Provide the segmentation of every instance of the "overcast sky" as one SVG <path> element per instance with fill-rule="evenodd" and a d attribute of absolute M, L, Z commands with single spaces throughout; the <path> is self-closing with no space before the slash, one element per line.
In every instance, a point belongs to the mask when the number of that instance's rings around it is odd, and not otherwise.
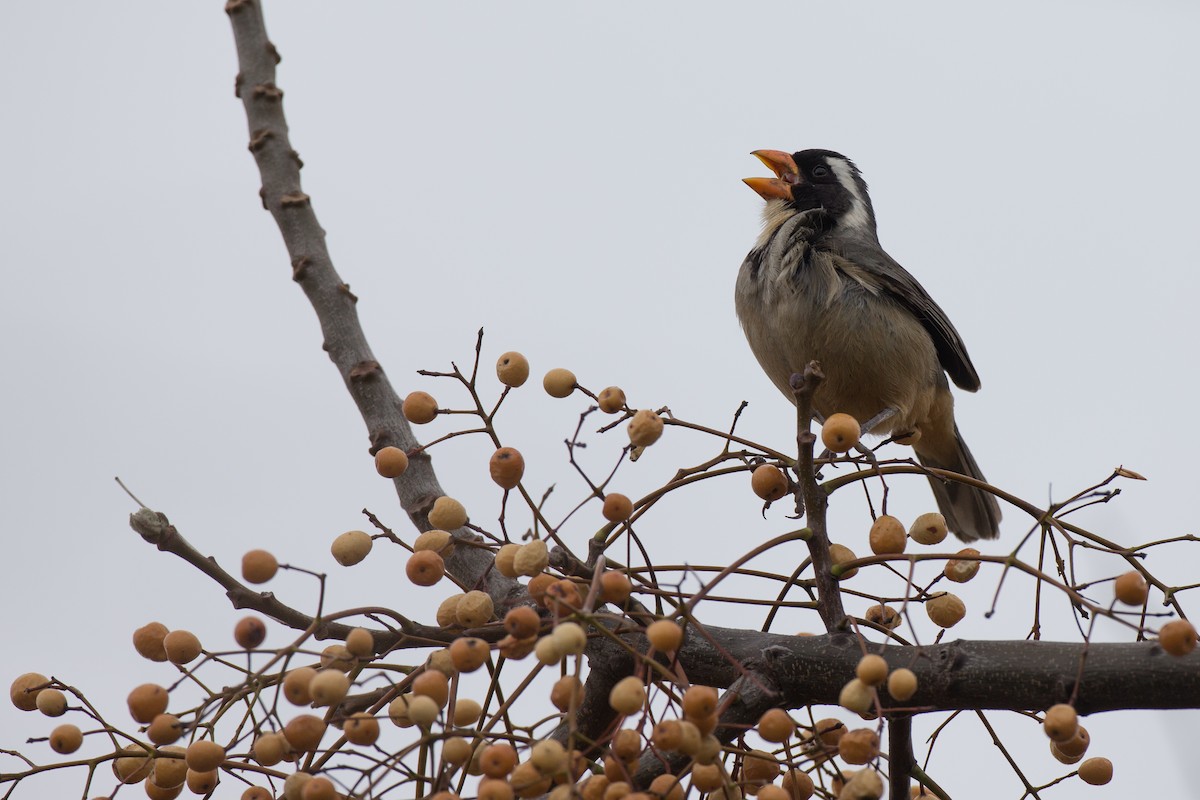
<path fill-rule="evenodd" d="M 749 150 L 830 147 L 856 160 L 870 184 L 884 247 L 922 282 L 959 328 L 983 381 L 979 395 L 959 395 L 959 426 L 991 481 L 1033 502 L 1064 499 L 1123 464 L 1151 478 L 1075 520 L 1125 545 L 1193 532 L 1196 310 L 1198 8 L 1190 2 L 1049 2 L 880 4 L 542 3 L 538 4 L 266 2 L 293 143 L 337 268 L 360 299 L 358 308 L 377 356 L 401 393 L 420 387 L 461 408 L 464 395 L 414 372 L 470 362 L 476 329 L 485 328 L 485 390 L 497 392 L 490 366 L 503 350 L 525 351 L 536 373 L 566 365 L 593 390 L 619 383 L 636 406 L 668 405 L 683 418 L 723 429 L 743 399 L 742 434 L 789 450 L 794 412 L 757 368 L 732 311 L 733 278 L 758 229 L 760 201 L 739 179 L 764 172 Z M 364 429 L 329 360 L 271 218 L 261 208 L 242 107 L 233 95 L 236 62 L 223 2 L 8 3 L 0 14 L 0 215 L 5 249 L 0 307 L 0 362 L 5 372 L 1 434 L 0 678 L 35 669 L 77 685 L 121 720 L 127 688 L 170 674 L 137 658 L 128 643 L 132 629 L 154 618 L 226 647 L 236 614 L 214 583 L 142 542 L 126 525 L 134 505 L 112 481 L 117 474 L 204 552 L 233 568 L 247 547 L 269 547 L 285 560 L 332 572 L 331 608 L 373 601 L 428 619 L 447 589 L 415 590 L 402 579 L 402 554 L 384 547 L 354 572 L 341 571 L 327 553 L 333 535 L 363 525 L 364 505 L 403 530 L 391 486 L 373 474 Z M 1191 713 L 1107 714 L 1087 720 L 1095 754 L 1113 757 L 1118 777 L 1099 791 L 1069 781 L 1044 797 L 1180 796 L 1195 785 L 1187 747 L 1173 743 L 1200 723 Z M 641 530 L 656 562 L 724 563 L 793 526 L 777 508 L 764 521 L 740 477 L 725 487 L 680 496 Z M 559 485 L 550 507 L 561 516 L 581 495 L 561 448 L 586 402 L 551 400 L 531 381 L 500 420 L 504 437 L 527 453 L 531 486 Z M 975 722 L 964 720 L 930 765 L 954 797 L 1020 797 L 1021 787 Z M 434 453 L 442 484 L 485 521 L 497 515 L 484 444 L 458 441 Z M 1022 639 L 1030 627 L 1029 584 L 1011 584 L 994 619 L 982 617 L 997 582 L 985 574 L 957 636 Z M 644 460 L 620 473 L 631 495 L 716 452 L 718 445 L 674 430 Z M 1014 723 L 1005 735 L 1036 781 L 1063 774 L 1034 728 Z M 1200 581 L 1200 550 L 1179 547 L 1148 562 L 1170 584 Z M 866 551 L 862 495 L 834 501 L 838 538 Z M 0 708 L 0 747 L 13 747 L 53 726 Z M 923 480 L 893 485 L 894 512 L 907 520 L 933 503 Z M 286 575 L 270 588 L 294 606 L 314 607 L 313 582 Z M 1042 615 L 1047 638 L 1077 638 L 1063 602 L 1049 602 Z M 1009 552 L 1031 524 L 1010 508 L 996 553 Z M 603 474 L 620 441 L 596 438 L 592 468 Z M 594 528 L 594 513 L 568 530 L 581 546 Z M 452 429 L 441 419 L 418 433 L 425 439 Z M 713 605 L 708 620 L 729 623 L 733 613 Z M 1081 560 L 1107 576 L 1112 562 Z M 972 784 L 986 767 L 989 795 Z M 815 626 L 797 616 L 783 630 Z"/>

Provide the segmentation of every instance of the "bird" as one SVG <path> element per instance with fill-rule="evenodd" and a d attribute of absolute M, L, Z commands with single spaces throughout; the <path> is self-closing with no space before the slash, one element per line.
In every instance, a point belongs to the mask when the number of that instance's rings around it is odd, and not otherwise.
<path fill-rule="evenodd" d="M 826 376 L 813 397 L 814 415 L 821 421 L 839 411 L 859 420 L 864 433 L 883 434 L 912 445 L 919 463 L 986 481 L 960 433 L 954 417 L 954 398 L 947 378 L 964 391 L 978 391 L 981 381 L 957 330 L 919 282 L 883 250 L 878 238 L 875 213 L 863 175 L 852 160 L 832 150 L 808 149 L 793 153 L 761 149 L 752 153 L 774 173 L 774 177 L 746 178 L 744 182 L 765 200 L 762 231 L 740 268 L 735 285 L 735 309 L 750 347 L 769 379 L 794 403 L 791 377 L 816 360 Z M 979 488 L 930 474 L 930 485 L 948 529 L 964 542 L 998 537 L 1001 512 L 994 496 Z"/>

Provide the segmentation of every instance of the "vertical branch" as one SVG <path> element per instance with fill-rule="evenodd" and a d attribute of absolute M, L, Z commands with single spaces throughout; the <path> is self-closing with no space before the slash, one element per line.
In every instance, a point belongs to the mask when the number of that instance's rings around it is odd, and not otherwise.
<path fill-rule="evenodd" d="M 249 146 L 261 175 L 260 198 L 279 228 L 291 262 L 293 279 L 299 284 L 316 313 L 324 339 L 323 346 L 339 372 L 366 425 L 372 453 L 388 444 L 412 452 L 419 444 L 401 412 L 401 400 L 372 352 L 356 312 L 357 299 L 336 271 L 309 196 L 302 189 L 300 177 L 302 162 L 290 143 L 288 126 L 283 109 L 283 92 L 276 83 L 276 66 L 281 58 L 266 32 L 261 0 L 228 0 L 225 7 L 233 30 L 239 66 L 235 89 L 244 106 L 250 134 Z M 408 470 L 394 482 L 401 505 L 419 531 L 428 529 L 427 514 L 434 499 L 443 494 L 428 454 L 423 451 L 412 454 Z M 492 596 L 500 601 L 519 592 L 519 585 L 490 569 L 493 559 L 489 550 L 459 546 L 445 564 L 462 584 L 474 586 L 484 579 Z"/>
<path fill-rule="evenodd" d="M 813 566 L 819 601 L 818 609 L 827 630 L 831 632 L 845 628 L 845 616 L 837 578 L 833 575 L 826 521 L 828 497 L 816 480 L 814 464 L 814 447 L 817 437 L 809 430 L 813 412 L 813 397 L 824 377 L 818 362 L 813 361 L 806 366 L 803 375 L 795 374 L 791 380 L 797 411 L 797 429 L 798 457 L 797 474 L 803 497 L 807 523 L 813 534 L 807 541 Z"/>
<path fill-rule="evenodd" d="M 912 747 L 911 736 L 912 717 L 906 713 L 888 716 L 889 724 L 888 734 L 889 742 L 889 797 L 893 800 L 908 800 L 910 796 L 910 776 L 915 763 Z"/>

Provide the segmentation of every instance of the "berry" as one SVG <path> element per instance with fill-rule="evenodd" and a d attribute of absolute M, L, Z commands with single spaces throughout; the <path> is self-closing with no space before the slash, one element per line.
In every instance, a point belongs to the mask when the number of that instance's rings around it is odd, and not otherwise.
<path fill-rule="evenodd" d="M 918 687 L 918 682 L 915 673 L 906 668 L 900 668 L 892 671 L 887 680 L 887 688 L 889 695 L 898 701 L 903 702 L 907 701 L 915 694 Z"/>
<path fill-rule="evenodd" d="M 242 618 L 236 625 L 234 632 L 234 640 L 242 649 L 251 650 L 262 644 L 266 637 L 267 631 L 265 623 L 257 617 L 250 616 Z"/>
<path fill-rule="evenodd" d="M 523 354 L 515 351 L 511 351 L 500 355 L 496 365 L 496 374 L 501 383 L 507 386 L 515 388 L 524 384 L 528 378 L 530 373 L 529 362 Z"/>
<path fill-rule="evenodd" d="M 626 397 L 624 392 L 618 387 L 614 386 L 610 386 L 601 391 L 598 397 L 598 404 L 600 409 L 603 413 L 610 414 L 619 413 L 626 405 Z"/>
<path fill-rule="evenodd" d="M 833 452 L 844 453 L 853 448 L 859 441 L 861 437 L 861 428 L 857 419 L 850 415 L 842 413 L 835 413 L 828 417 L 822 427 L 821 435 L 824 446 Z"/>
<path fill-rule="evenodd" d="M 883 657 L 876 654 L 867 654 L 862 657 L 856 667 L 856 676 L 864 683 L 869 686 L 877 686 L 883 683 L 887 677 L 888 671 L 888 663 Z"/>
<path fill-rule="evenodd" d="M 191 632 L 184 630 L 176 630 L 167 634 L 163 641 L 164 648 L 169 661 L 177 665 L 182 665 L 191 662 L 201 654 L 202 648 L 199 639 Z"/>
<path fill-rule="evenodd" d="M 956 553 L 957 558 L 948 560 L 944 568 L 944 574 L 948 580 L 958 583 L 964 583 L 970 580 L 978 573 L 981 561 L 971 559 L 979 556 L 980 552 L 974 548 L 965 548 Z"/>
<path fill-rule="evenodd" d="M 288 743 L 297 751 L 302 753 L 315 751 L 325 733 L 327 726 L 322 718 L 306 714 L 295 717 L 285 725 L 283 733 Z"/>
<path fill-rule="evenodd" d="M 1159 634 L 1159 642 L 1164 651 L 1173 656 L 1183 656 L 1194 650 L 1197 644 L 1197 631 L 1190 621 L 1180 619 L 1169 622 L 1161 627 Z"/>
<path fill-rule="evenodd" d="M 952 627 L 960 621 L 965 615 L 965 605 L 959 597 L 951 593 L 941 592 L 932 596 L 925 604 L 926 611 L 930 619 L 938 626 L 947 629 Z"/>
<path fill-rule="evenodd" d="M 857 559 L 857 556 L 847 547 L 843 545 L 834 543 L 829 545 L 829 552 L 831 559 L 832 567 L 836 568 L 843 564 L 851 562 Z M 839 581 L 846 580 L 854 577 L 858 572 L 858 568 L 854 568 L 839 572 L 835 570 L 834 574 Z"/>
<path fill-rule="evenodd" d="M 633 512 L 633 504 L 629 497 L 623 494 L 617 493 L 609 493 L 604 500 L 602 510 L 602 514 L 609 522 L 619 522 L 629 519 Z"/>
<path fill-rule="evenodd" d="M 282 686 L 284 696 L 291 704 L 299 706 L 309 705 L 312 700 L 309 690 L 309 686 L 317 671 L 311 667 L 301 667 L 290 671 L 285 675 Z"/>
<path fill-rule="evenodd" d="M 308 691 L 313 707 L 319 707 L 332 706 L 344 699 L 350 689 L 350 681 L 346 674 L 336 669 L 325 669 L 316 673 L 309 682 Z"/>
<path fill-rule="evenodd" d="M 788 482 L 784 473 L 776 466 L 769 464 L 761 464 L 752 471 L 751 482 L 751 489 L 759 498 L 768 502 L 773 502 L 780 499 L 788 493 Z"/>
<path fill-rule="evenodd" d="M 406 396 L 402 404 L 402 414 L 410 422 L 417 424 L 426 424 L 432 421 L 437 415 L 438 408 L 437 402 L 433 396 L 423 391 L 415 391 Z"/>
<path fill-rule="evenodd" d="M 628 600 L 632 592 L 632 584 L 628 577 L 622 572 L 607 569 L 600 577 L 600 597 L 606 602 L 622 605 Z"/>
<path fill-rule="evenodd" d="M 445 574 L 445 562 L 439 554 L 431 550 L 418 550 L 411 555 L 406 565 L 406 575 L 413 584 L 420 586 L 432 586 L 439 582 Z"/>
<path fill-rule="evenodd" d="M 217 769 L 224 763 L 226 755 L 224 747 L 211 740 L 196 740 L 187 747 L 185 758 L 188 768 L 200 772 L 205 772 Z"/>
<path fill-rule="evenodd" d="M 1064 742 L 1073 738 L 1076 734 L 1078 727 L 1077 714 L 1072 706 L 1060 703 L 1053 706 L 1046 712 L 1043 723 L 1043 727 L 1046 734 L 1050 739 L 1056 742 Z"/>
<path fill-rule="evenodd" d="M 491 597 L 485 592 L 478 590 L 473 590 L 465 594 L 457 603 L 455 611 L 456 621 L 460 626 L 470 628 L 482 626 L 492 619 L 494 612 L 494 605 Z"/>
<path fill-rule="evenodd" d="M 147 738 L 158 746 L 169 745 L 178 740 L 183 732 L 183 727 L 178 717 L 170 714 L 159 713 L 151 722 L 146 731 Z"/>
<path fill-rule="evenodd" d="M 157 662 L 165 662 L 167 658 L 163 644 L 163 639 L 170 630 L 160 622 L 151 622 L 135 630 L 132 638 L 135 649 L 141 657 Z"/>
<path fill-rule="evenodd" d="M 550 396 L 557 398 L 566 398 L 573 392 L 577 384 L 576 377 L 571 371 L 561 368 L 555 368 L 546 373 L 543 380 L 543 387 Z"/>
<path fill-rule="evenodd" d="M 530 577 L 538 576 L 548 565 L 549 556 L 546 541 L 539 539 L 534 539 L 520 546 L 513 559 L 513 568 L 518 575 Z"/>
<path fill-rule="evenodd" d="M 523 475 L 525 467 L 524 458 L 518 450 L 510 447 L 502 447 L 493 454 L 489 462 L 489 469 L 491 478 L 497 485 L 506 490 L 511 490 L 518 485 Z"/>
<path fill-rule="evenodd" d="M 553 685 L 550 695 L 551 702 L 561 711 L 566 712 L 572 704 L 577 706 L 582 699 L 583 693 L 583 687 L 581 681 L 575 676 L 569 675 L 561 678 Z"/>
<path fill-rule="evenodd" d="M 912 539 L 922 545 L 932 545 L 940 543 L 947 537 L 948 531 L 944 516 L 936 512 L 930 512 L 921 515 L 914 521 L 910 529 L 909 534 Z"/>
<path fill-rule="evenodd" d="M 839 705 L 847 709 L 860 714 L 865 714 L 874 706 L 874 700 L 871 688 L 856 677 L 845 684 L 839 694 Z"/>
<path fill-rule="evenodd" d="M 872 552 L 879 555 L 904 553 L 907 537 L 903 524 L 896 517 L 888 515 L 881 515 L 872 524 L 869 534 L 869 541 Z"/>
<path fill-rule="evenodd" d="M 378 473 L 383 477 L 393 479 L 402 475 L 408 467 L 409 459 L 405 451 L 393 446 L 387 446 L 378 450 L 375 455 L 375 466 Z"/>
<path fill-rule="evenodd" d="M 867 728 L 861 728 L 847 732 L 838 742 L 838 755 L 848 764 L 857 765 L 867 764 L 879 756 L 879 738 L 875 731 Z"/>
<path fill-rule="evenodd" d="M 484 748 L 479 758 L 479 764 L 484 775 L 493 778 L 503 778 L 509 775 L 516 766 L 517 762 L 517 753 L 511 745 L 504 743 L 497 743 Z"/>
<path fill-rule="evenodd" d="M 486 663 L 489 655 L 489 647 L 486 641 L 473 637 L 461 637 L 454 640 L 451 644 L 449 650 L 454 667 L 461 672 L 473 672 Z"/>
<path fill-rule="evenodd" d="M 512 578 L 517 577 L 519 573 L 515 570 L 515 556 L 520 549 L 521 545 L 514 543 L 508 543 L 501 546 L 498 550 L 495 557 L 495 564 L 496 568 L 502 575 Z"/>
<path fill-rule="evenodd" d="M 242 564 L 242 571 L 243 577 L 248 583 L 257 584 L 265 583 L 274 577 L 278 569 L 278 563 L 275 557 L 268 551 L 257 549 L 249 551 L 243 555 Z M 158 623 L 150 623 L 154 625 Z"/>
<path fill-rule="evenodd" d="M 692 721 L 710 716 L 715 713 L 719 699 L 716 689 L 709 686 L 693 685 L 684 692 L 681 705 L 685 718 Z"/>
<path fill-rule="evenodd" d="M 164 713 L 168 705 L 169 695 L 165 688 L 156 684 L 147 683 L 140 685 L 131 691 L 127 698 L 127 704 L 132 718 L 137 722 L 145 724 L 149 723 L 157 716 Z"/>
<path fill-rule="evenodd" d="M 51 733 L 49 739 L 50 747 L 58 754 L 69 754 L 75 752 L 82 745 L 83 737 L 82 733 L 77 726 L 70 724 L 63 724 L 56 727 Z"/>
<path fill-rule="evenodd" d="M 610 706 L 620 714 L 629 715 L 639 712 L 645 704 L 646 696 L 644 685 L 641 679 L 635 676 L 629 676 L 617 682 L 610 691 L 609 700 Z"/>
<path fill-rule="evenodd" d="M 1127 605 L 1134 606 L 1142 606 L 1148 598 L 1148 584 L 1140 573 L 1136 571 L 1129 571 L 1118 577 L 1114 583 L 1114 592 L 1116 599 Z"/>
<path fill-rule="evenodd" d="M 428 521 L 433 528 L 449 531 L 453 531 L 464 526 L 468 520 L 468 516 L 464 506 L 459 501 L 447 496 L 443 496 L 436 499 L 432 508 L 428 514 Z"/>
<path fill-rule="evenodd" d="M 784 710 L 777 708 L 773 708 L 764 713 L 760 718 L 757 724 L 757 728 L 760 735 L 764 740 L 774 743 L 783 743 L 788 741 L 795 732 L 795 724 Z"/>
<path fill-rule="evenodd" d="M 652 645 L 660 652 L 676 651 L 683 642 L 683 630 L 676 622 L 669 620 L 657 620 L 649 625 L 646 630 L 647 637 Z"/>
<path fill-rule="evenodd" d="M 1113 773 L 1113 766 L 1110 760 L 1106 758 L 1094 757 L 1086 760 L 1079 767 L 1078 774 L 1083 781 L 1091 785 L 1104 785 L 1111 781 Z"/>
<path fill-rule="evenodd" d="M 336 537 L 331 546 L 331 553 L 337 562 L 343 566 L 353 566 L 363 561 L 370 552 L 373 546 L 373 541 L 370 535 L 363 531 L 354 530 L 346 532 Z"/>
<path fill-rule="evenodd" d="M 661 437 L 664 427 L 664 423 L 661 417 L 653 411 L 648 409 L 642 409 L 635 413 L 629 423 L 627 429 L 630 441 L 635 447 L 647 447 L 655 443 Z"/>

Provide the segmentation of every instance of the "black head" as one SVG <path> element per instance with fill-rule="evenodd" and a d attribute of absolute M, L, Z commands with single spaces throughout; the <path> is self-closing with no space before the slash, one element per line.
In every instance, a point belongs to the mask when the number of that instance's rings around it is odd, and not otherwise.
<path fill-rule="evenodd" d="M 748 179 L 748 183 L 767 200 L 782 200 L 797 211 L 824 209 L 838 228 L 868 232 L 873 236 L 875 231 L 875 218 L 866 183 L 857 167 L 851 160 L 837 152 L 821 149 L 809 149 L 789 155 L 780 151 L 758 151 L 754 154 L 776 173 L 776 179 Z"/>

